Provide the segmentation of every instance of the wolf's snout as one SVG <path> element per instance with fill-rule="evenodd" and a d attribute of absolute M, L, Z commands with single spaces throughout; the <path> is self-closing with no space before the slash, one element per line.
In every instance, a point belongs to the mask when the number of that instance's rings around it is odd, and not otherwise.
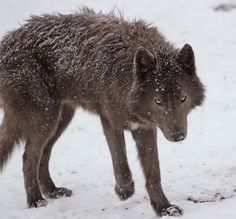
<path fill-rule="evenodd" d="M 172 136 L 172 139 L 176 142 L 183 141 L 185 139 L 185 135 L 182 133 L 178 134 L 176 134 Z"/>

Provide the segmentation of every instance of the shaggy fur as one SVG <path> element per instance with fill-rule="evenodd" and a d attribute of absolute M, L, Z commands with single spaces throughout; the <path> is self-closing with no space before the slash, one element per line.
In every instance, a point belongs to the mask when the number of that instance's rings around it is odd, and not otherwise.
<path fill-rule="evenodd" d="M 158 215 L 182 215 L 182 210 L 176 206 L 171 205 L 162 190 L 156 140 L 158 126 L 169 141 L 180 141 L 186 137 L 187 129 L 187 114 L 195 107 L 202 103 L 204 96 L 204 89 L 196 74 L 194 56 L 191 46 L 187 44 L 181 49 L 174 48 L 159 32 L 156 28 L 148 25 L 143 21 L 127 21 L 112 14 L 105 15 L 85 8 L 78 13 L 66 15 L 52 15 L 34 16 L 18 29 L 5 36 L 0 45 L 0 93 L 3 99 L 5 113 L 0 132 L 0 168 L 2 169 L 17 142 L 21 139 L 25 141 L 25 150 L 23 158 L 23 167 L 28 206 L 33 207 L 43 206 L 47 203 L 42 194 L 52 198 L 57 198 L 61 196 L 69 196 L 73 193 L 69 189 L 56 187 L 49 174 L 48 165 L 52 147 L 68 125 L 73 117 L 75 109 L 79 106 L 100 116 L 103 127 L 111 153 L 116 181 L 115 190 L 121 199 L 126 199 L 132 196 L 134 192 L 134 186 L 125 151 L 124 130 L 130 130 L 136 142 L 140 159 L 146 180 L 146 185 L 152 206 Z"/>

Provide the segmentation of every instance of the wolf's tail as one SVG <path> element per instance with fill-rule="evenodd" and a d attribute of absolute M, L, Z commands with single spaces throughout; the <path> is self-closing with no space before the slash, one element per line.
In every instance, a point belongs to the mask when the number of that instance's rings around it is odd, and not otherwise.
<path fill-rule="evenodd" d="M 16 125 L 16 121 L 12 121 L 14 120 L 11 114 L 12 113 L 6 112 L 5 113 L 2 124 L 1 123 L 0 130 L 0 172 L 2 171 L 8 159 L 12 153 L 13 150 L 15 145 L 19 143 L 20 139 L 20 135 L 19 135 L 17 126 Z"/>

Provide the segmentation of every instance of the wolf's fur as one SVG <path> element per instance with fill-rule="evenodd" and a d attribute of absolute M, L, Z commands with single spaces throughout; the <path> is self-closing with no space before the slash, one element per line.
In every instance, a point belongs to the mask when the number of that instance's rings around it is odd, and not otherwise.
<path fill-rule="evenodd" d="M 187 114 L 196 106 L 202 103 L 204 89 L 195 72 L 194 54 L 190 45 L 186 44 L 181 50 L 175 48 L 158 32 L 157 28 L 148 25 L 143 21 L 126 21 L 111 14 L 105 15 L 86 8 L 77 13 L 68 15 L 52 15 L 34 16 L 24 25 L 4 37 L 0 45 L 0 92 L 4 102 L 4 109 L 5 113 L 0 134 L 0 168 L 2 169 L 12 151 L 15 144 L 21 139 L 26 142 L 23 160 L 23 167 L 28 206 L 36 207 L 47 204 L 40 193 L 46 194 L 53 199 L 63 195 L 70 196 L 71 190 L 64 188 L 57 188 L 50 177 L 48 166 L 52 147 L 72 119 L 77 105 L 100 116 L 109 147 L 111 152 L 116 182 L 115 189 L 121 199 L 128 199 L 134 192 L 134 185 L 127 161 L 123 131 L 127 129 L 131 131 L 133 136 L 136 141 L 140 159 L 146 179 L 146 185 L 152 205 L 158 215 L 182 214 L 181 209 L 170 204 L 162 191 L 156 140 L 156 127 L 160 128 L 168 139 L 172 141 L 182 140 L 186 137 L 187 123 Z"/>

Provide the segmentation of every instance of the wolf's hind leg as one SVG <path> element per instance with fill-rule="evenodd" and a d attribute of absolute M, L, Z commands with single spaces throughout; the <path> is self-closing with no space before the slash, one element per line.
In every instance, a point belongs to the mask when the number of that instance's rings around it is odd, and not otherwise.
<path fill-rule="evenodd" d="M 26 191 L 27 195 L 27 202 L 29 207 L 39 207 L 47 205 L 47 201 L 43 199 L 40 189 L 38 181 L 38 170 L 42 153 L 44 147 L 47 143 L 49 139 L 54 133 L 56 129 L 58 123 L 60 112 L 60 104 L 57 105 L 49 106 L 47 111 L 38 110 L 34 109 L 33 111 L 27 112 L 27 115 L 25 115 L 24 131 L 24 135 L 26 139 L 25 151 L 23 155 L 23 167 L 25 186 Z"/>
<path fill-rule="evenodd" d="M 50 175 L 49 168 L 49 162 L 53 146 L 57 140 L 66 128 L 70 122 L 73 117 L 75 109 L 71 106 L 67 105 L 63 105 L 61 111 L 61 115 L 60 117 L 58 126 L 56 131 L 54 135 L 48 142 L 44 148 L 40 163 L 39 172 L 39 180 L 41 188 L 42 193 L 47 197 L 50 198 L 58 198 L 62 196 L 67 196 L 67 197 L 72 195 L 72 191 L 69 189 L 61 187 L 59 188 L 56 187 Z"/>
<path fill-rule="evenodd" d="M 113 167 L 115 177 L 116 181 L 115 190 L 121 200 L 125 200 L 132 196 L 134 193 L 134 183 L 132 179 L 132 175 L 128 164 L 126 153 L 124 135 L 123 131 L 119 130 L 116 130 L 112 128 L 108 120 L 104 118 L 101 118 L 102 123 L 104 131 L 110 151 L 112 157 Z"/>

